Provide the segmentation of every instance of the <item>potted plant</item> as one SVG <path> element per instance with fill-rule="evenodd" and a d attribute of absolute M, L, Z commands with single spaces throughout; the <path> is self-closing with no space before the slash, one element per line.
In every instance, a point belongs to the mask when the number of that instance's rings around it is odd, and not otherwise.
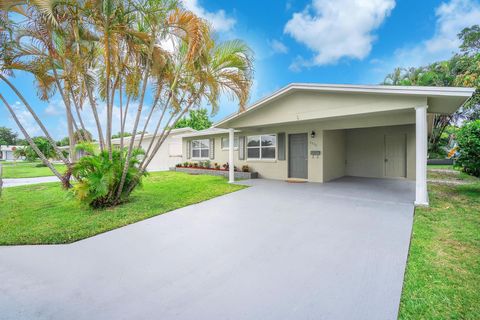
<path fill-rule="evenodd" d="M 242 172 L 250 172 L 249 166 L 247 165 L 243 165 L 242 168 Z"/>

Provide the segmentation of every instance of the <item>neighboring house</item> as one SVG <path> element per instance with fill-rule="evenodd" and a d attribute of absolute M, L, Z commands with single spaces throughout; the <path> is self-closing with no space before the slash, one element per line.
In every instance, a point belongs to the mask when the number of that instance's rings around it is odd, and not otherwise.
<path fill-rule="evenodd" d="M 166 171 L 173 167 L 178 163 L 182 162 L 182 135 L 195 132 L 196 130 L 188 127 L 184 128 L 172 129 L 170 133 L 161 146 L 155 155 L 147 168 L 148 171 Z M 142 149 L 146 151 L 151 143 L 153 136 L 152 134 L 145 134 L 141 146 Z M 120 146 L 120 138 L 112 139 L 112 144 L 116 146 Z M 124 145 L 127 146 L 130 141 L 130 137 L 124 137 Z M 140 138 L 140 134 L 136 134 L 135 142 L 137 145 Z M 158 135 L 154 142 L 154 144 L 158 141 L 159 137 Z"/>
<path fill-rule="evenodd" d="M 251 170 L 258 172 L 260 177 L 279 180 L 296 179 L 314 182 L 326 182 L 344 176 L 405 179 L 416 180 L 416 205 L 428 205 L 426 185 L 427 139 L 427 113 L 454 113 L 475 91 L 469 88 L 342 85 L 304 84 L 291 84 L 252 105 L 246 111 L 232 115 L 215 124 L 213 128 L 185 135 L 183 145 L 184 161 L 200 161 L 205 159 L 222 164 L 227 162 L 239 168 L 247 164 Z M 234 150 L 230 153 L 229 144 L 234 144 Z M 233 171 L 229 181 L 233 181 Z"/>
<path fill-rule="evenodd" d="M 0 161 L 9 161 L 24 160 L 23 156 L 19 158 L 15 157 L 14 152 L 17 148 L 24 148 L 21 146 L 15 146 L 1 145 L 0 148 Z"/>
<path fill-rule="evenodd" d="M 177 129 L 172 129 L 169 135 L 165 140 L 155 155 L 147 168 L 148 171 L 164 171 L 169 170 L 170 167 L 175 167 L 176 164 L 182 162 L 182 135 L 189 133 L 196 132 L 196 130 L 189 128 L 181 128 Z M 153 137 L 153 134 L 145 134 L 141 146 L 142 149 L 146 151 L 148 149 Z M 120 147 L 121 138 L 116 138 L 111 140 L 113 147 Z M 84 156 L 84 152 L 79 149 L 76 153 L 77 160 L 78 159 Z M 127 147 L 130 141 L 130 137 L 124 137 L 124 146 Z M 140 134 L 137 134 L 135 138 L 135 146 L 137 146 L 140 139 Z M 63 146 L 59 149 L 69 152 L 69 146 Z M 154 143 L 158 142 L 158 135 L 154 142 Z"/>

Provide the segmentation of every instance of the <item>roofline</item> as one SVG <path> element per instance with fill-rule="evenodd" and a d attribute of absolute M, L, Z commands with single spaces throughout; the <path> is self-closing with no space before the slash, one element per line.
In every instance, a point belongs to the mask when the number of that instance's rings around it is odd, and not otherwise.
<path fill-rule="evenodd" d="M 218 128 L 214 128 L 217 131 L 213 131 L 209 130 L 213 128 L 213 127 L 207 129 L 198 131 L 197 132 L 193 132 L 189 134 L 184 134 L 180 137 L 184 138 L 199 137 L 208 136 L 221 135 L 228 134 L 230 130 L 226 129 Z M 242 132 L 239 130 L 234 130 L 234 132 Z"/>
<path fill-rule="evenodd" d="M 461 97 L 470 98 L 475 91 L 475 88 L 459 87 L 442 87 L 420 86 L 403 86 L 381 85 L 362 85 L 340 84 L 327 84 L 305 83 L 292 83 L 276 91 L 270 95 L 259 100 L 253 104 L 244 111 L 230 115 L 216 123 L 211 127 L 216 127 L 237 117 L 245 114 L 264 104 L 292 91 L 299 90 L 326 92 L 364 93 L 390 94 L 394 94 L 416 96 L 440 96 Z"/>
<path fill-rule="evenodd" d="M 182 128 L 176 128 L 171 130 L 169 134 L 174 134 L 184 132 L 194 132 L 198 131 L 194 129 L 189 127 L 186 127 Z M 144 139 L 153 137 L 153 134 L 149 133 L 147 133 L 144 135 Z M 142 135 L 137 133 L 135 137 L 134 141 L 137 141 L 141 138 L 139 137 Z M 122 139 L 120 137 L 118 138 L 111 139 L 112 142 L 118 142 Z M 126 140 L 131 138 L 131 136 L 126 136 L 125 135 L 124 140 Z"/>

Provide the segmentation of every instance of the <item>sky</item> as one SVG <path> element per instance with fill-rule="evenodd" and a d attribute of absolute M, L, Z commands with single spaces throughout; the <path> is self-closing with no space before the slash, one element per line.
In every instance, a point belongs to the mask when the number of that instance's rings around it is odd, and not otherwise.
<path fill-rule="evenodd" d="M 227 1 L 209 0 L 183 0 L 184 6 L 211 23 L 218 41 L 241 39 L 251 47 L 254 53 L 254 79 L 251 91 L 250 104 L 293 82 L 344 84 L 378 84 L 396 67 L 409 67 L 423 65 L 448 58 L 458 50 L 457 34 L 465 27 L 480 23 L 480 0 L 446 0 L 442 1 L 424 0 L 259 0 L 231 0 Z M 54 137 L 59 139 L 67 135 L 64 106 L 56 95 L 48 102 L 43 102 L 38 99 L 30 76 L 18 73 L 12 81 L 20 88 Z M 17 98 L 4 84 L 0 82 L 0 91 L 15 108 L 19 117 L 32 135 L 39 135 L 40 131 Z M 219 112 L 211 117 L 215 122 L 238 110 L 238 103 L 225 96 L 221 100 Z M 10 127 L 19 132 L 4 106 L 0 104 L 0 126 Z M 95 133 L 93 118 L 87 106 L 83 114 L 88 129 Z M 134 120 L 133 107 L 127 121 L 127 132 Z M 113 114 L 118 117 L 118 107 Z M 118 126 L 114 126 L 113 131 L 118 132 Z"/>

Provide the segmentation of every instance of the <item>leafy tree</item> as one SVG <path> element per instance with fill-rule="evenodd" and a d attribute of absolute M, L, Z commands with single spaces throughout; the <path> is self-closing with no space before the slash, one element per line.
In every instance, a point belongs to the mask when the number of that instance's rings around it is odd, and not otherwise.
<path fill-rule="evenodd" d="M 472 121 L 465 124 L 461 127 L 457 135 L 457 139 L 459 150 L 460 155 L 456 162 L 462 167 L 464 171 L 475 176 L 480 177 L 480 120 L 475 120 L 477 121 Z"/>
<path fill-rule="evenodd" d="M 34 137 L 32 139 L 34 143 L 41 152 L 46 157 L 49 159 L 52 159 L 56 157 L 56 154 L 52 145 L 49 140 L 44 137 Z M 39 159 L 39 157 L 36 151 L 29 145 L 24 148 L 23 154 L 26 158 L 27 160 L 32 161 Z"/>
<path fill-rule="evenodd" d="M 182 128 L 189 127 L 196 130 L 201 130 L 206 129 L 211 127 L 212 123 L 209 118 L 207 109 L 200 108 L 196 110 L 189 110 L 189 116 L 183 118 L 179 120 L 175 126 L 175 128 Z"/>
<path fill-rule="evenodd" d="M 17 141 L 17 138 L 18 134 L 14 133 L 12 130 L 12 129 L 5 127 L 0 127 L 0 145 L 16 145 Z"/>
<path fill-rule="evenodd" d="M 112 137 L 112 139 L 114 139 L 122 137 L 127 137 L 132 136 L 132 134 L 128 132 L 118 132 L 117 134 L 113 134 Z"/>
<path fill-rule="evenodd" d="M 480 27 L 477 25 L 473 25 L 473 26 L 465 28 L 458 34 L 458 36 L 462 41 L 462 45 L 461 43 L 460 48 L 463 52 L 470 53 L 478 53 L 480 50 Z"/>
<path fill-rule="evenodd" d="M 429 154 L 444 154 L 442 147 L 442 134 L 449 125 L 455 125 L 461 121 L 479 119 L 480 113 L 480 57 L 479 48 L 480 27 L 475 25 L 470 28 L 465 28 L 458 36 L 463 41 L 460 47 L 463 53 L 453 55 L 451 59 L 444 61 L 436 62 L 429 65 L 416 68 L 397 68 L 385 78 L 384 84 L 395 85 L 438 86 L 458 86 L 473 87 L 477 88 L 475 94 L 458 111 L 453 114 L 433 114 L 433 128 L 429 135 Z"/>

